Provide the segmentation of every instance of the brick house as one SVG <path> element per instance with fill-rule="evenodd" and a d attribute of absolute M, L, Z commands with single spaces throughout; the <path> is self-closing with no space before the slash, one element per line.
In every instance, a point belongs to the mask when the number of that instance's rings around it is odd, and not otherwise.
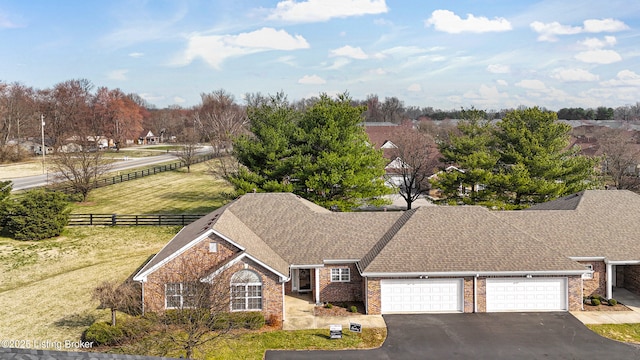
<path fill-rule="evenodd" d="M 640 196 L 628 191 L 586 191 L 581 193 L 533 207 L 529 210 L 498 212 L 475 206 L 457 206 L 421 207 L 403 212 L 372 212 L 334 213 L 290 193 L 267 193 L 247 194 L 185 227 L 135 275 L 134 280 L 142 282 L 144 311 L 162 311 L 183 302 L 188 295 L 178 264 L 196 264 L 202 271 L 197 280 L 223 286 L 225 290 L 218 293 L 227 298 L 229 311 L 258 310 L 273 320 L 285 320 L 284 295 L 295 293 L 309 293 L 315 302 L 363 301 L 368 314 L 436 312 L 567 311 L 581 310 L 583 297 L 597 292 L 611 299 L 613 286 L 624 287 L 640 295 L 640 243 L 637 239 L 640 227 L 635 210 L 640 209 Z"/>

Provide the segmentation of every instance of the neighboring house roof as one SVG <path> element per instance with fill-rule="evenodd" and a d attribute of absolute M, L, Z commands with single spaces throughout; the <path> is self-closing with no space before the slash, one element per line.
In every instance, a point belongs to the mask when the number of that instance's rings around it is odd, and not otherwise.
<path fill-rule="evenodd" d="M 537 205 L 526 211 L 513 211 L 495 212 L 498 217 L 525 232 L 532 235 L 561 254 L 574 258 L 604 257 L 609 261 L 640 261 L 640 218 L 638 211 L 640 207 L 640 196 L 627 190 L 590 190 L 543 204 Z"/>

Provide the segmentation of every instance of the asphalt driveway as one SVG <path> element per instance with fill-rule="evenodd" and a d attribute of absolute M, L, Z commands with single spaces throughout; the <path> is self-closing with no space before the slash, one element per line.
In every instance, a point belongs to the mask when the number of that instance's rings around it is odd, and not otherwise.
<path fill-rule="evenodd" d="M 384 359 L 557 359 L 640 359 L 640 348 L 603 338 L 592 332 L 569 313 L 484 313 L 480 314 L 448 314 L 388 315 L 384 316 L 388 330 L 388 336 L 381 348 L 369 350 L 325 351 L 267 351 L 264 359 L 365 359 L 369 360 Z"/>

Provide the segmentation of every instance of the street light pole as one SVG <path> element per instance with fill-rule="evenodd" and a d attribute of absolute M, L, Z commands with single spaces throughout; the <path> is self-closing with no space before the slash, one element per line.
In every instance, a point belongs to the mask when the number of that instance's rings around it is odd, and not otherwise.
<path fill-rule="evenodd" d="M 45 115 L 41 114 L 41 128 L 42 148 L 41 147 L 42 154 L 42 159 L 43 173 L 44 175 L 46 171 L 45 168 L 45 156 L 46 150 L 45 146 L 44 129 L 45 124 L 44 120 L 44 116 Z"/>

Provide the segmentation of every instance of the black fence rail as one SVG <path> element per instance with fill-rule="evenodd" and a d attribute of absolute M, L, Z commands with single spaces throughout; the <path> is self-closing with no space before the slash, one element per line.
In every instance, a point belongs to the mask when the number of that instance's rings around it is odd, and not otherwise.
<path fill-rule="evenodd" d="M 97 180 L 93 183 L 93 188 L 98 188 L 136 179 L 168 171 L 172 171 L 186 166 L 186 162 L 180 161 L 168 164 L 155 166 L 151 168 L 104 178 Z M 68 193 L 72 193 L 76 190 L 67 183 L 60 183 L 49 186 L 54 190 Z M 207 161 L 220 156 L 215 154 L 206 154 L 204 155 L 200 155 L 191 161 L 191 165 Z"/>
<path fill-rule="evenodd" d="M 68 226 L 184 226 L 189 224 L 205 215 L 191 214 L 148 214 L 134 215 L 112 214 L 70 214 Z"/>

